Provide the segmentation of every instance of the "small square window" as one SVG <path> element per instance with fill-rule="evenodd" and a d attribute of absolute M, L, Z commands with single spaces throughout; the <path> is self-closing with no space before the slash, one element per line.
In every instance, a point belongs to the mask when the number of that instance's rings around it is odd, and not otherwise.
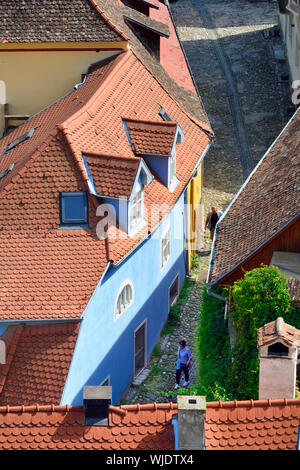
<path fill-rule="evenodd" d="M 61 212 L 61 224 L 87 224 L 88 220 L 87 200 L 87 196 L 85 192 L 63 192 L 60 194 Z"/>

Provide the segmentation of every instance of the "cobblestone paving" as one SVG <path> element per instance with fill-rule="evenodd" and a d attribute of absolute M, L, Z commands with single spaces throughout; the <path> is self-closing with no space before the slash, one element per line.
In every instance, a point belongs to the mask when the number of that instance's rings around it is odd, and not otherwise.
<path fill-rule="evenodd" d="M 262 32 L 278 24 L 278 6 L 276 0 L 268 0 L 252 3 L 246 0 L 178 0 L 170 4 L 175 23 L 211 124 L 216 136 L 216 141 L 204 160 L 204 198 L 205 214 L 213 203 L 224 210 L 240 187 L 244 178 L 240 158 L 240 153 L 227 83 L 221 65 L 217 58 L 210 30 L 204 27 L 199 10 L 199 5 L 203 4 L 209 13 L 224 53 L 236 83 L 244 119 L 248 133 L 252 156 L 256 164 L 282 129 L 288 119 L 284 112 L 280 85 L 271 48 L 272 39 L 265 39 Z"/>
<path fill-rule="evenodd" d="M 204 184 L 203 191 L 204 215 L 212 205 L 216 205 L 219 209 L 224 210 L 240 187 L 245 177 L 243 170 L 235 120 L 233 112 L 230 86 L 222 64 L 216 54 L 215 39 L 219 43 L 233 78 L 249 140 L 251 156 L 256 164 L 282 129 L 289 117 L 285 112 L 276 64 L 272 52 L 272 38 L 265 39 L 263 32 L 268 30 L 278 23 L 278 8 L 276 0 L 262 0 L 256 3 L 245 0 L 178 0 L 170 4 L 175 23 L 211 124 L 217 138 L 204 160 Z M 156 369 L 136 391 L 130 401 L 142 403 L 157 401 L 164 401 L 164 393 L 174 389 L 175 381 L 175 358 L 179 339 L 184 337 L 196 358 L 196 338 L 203 283 L 195 282 L 190 289 L 190 293 L 185 305 L 182 309 L 180 326 L 167 339 L 162 356 L 156 365 Z M 206 234 L 201 256 L 200 270 L 207 269 L 210 244 L 209 238 Z M 207 10 L 214 27 L 214 34 L 204 25 L 201 16 L 200 2 Z M 195 361 L 191 377 L 191 384 L 195 383 L 198 369 Z"/>
<path fill-rule="evenodd" d="M 175 382 L 175 361 L 179 340 L 185 338 L 193 354 L 193 365 L 190 377 L 190 381 L 191 385 L 196 384 L 198 370 L 196 344 L 196 340 L 198 327 L 199 313 L 201 302 L 202 290 L 205 284 L 194 281 L 193 285 L 189 289 L 189 295 L 185 304 L 181 309 L 180 318 L 180 322 L 175 332 L 166 337 L 161 339 L 160 343 L 163 348 L 163 354 L 155 366 L 156 371 L 152 374 L 150 374 L 144 383 L 136 389 L 136 394 L 132 396 L 135 390 L 131 389 L 129 396 L 130 402 L 135 403 L 164 402 L 165 398 L 164 393 L 174 390 Z M 184 377 L 182 373 L 181 382 L 181 386 L 184 381 Z"/>

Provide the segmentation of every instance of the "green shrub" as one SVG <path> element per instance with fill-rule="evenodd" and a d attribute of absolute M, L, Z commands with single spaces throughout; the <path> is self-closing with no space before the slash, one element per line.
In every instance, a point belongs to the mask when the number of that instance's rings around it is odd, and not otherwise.
<path fill-rule="evenodd" d="M 230 363 L 230 346 L 228 330 L 224 318 L 224 314 L 225 302 L 222 301 L 208 294 L 205 288 L 202 297 L 202 305 L 200 315 L 200 323 L 198 331 L 198 341 L 199 371 L 200 379 L 197 388 L 200 395 L 206 395 L 208 401 L 219 399 L 230 399 L 230 394 L 226 392 L 227 384 L 227 380 Z M 213 287 L 212 291 L 220 295 L 227 295 L 227 289 L 223 289 L 219 287 Z"/>
<path fill-rule="evenodd" d="M 233 286 L 232 291 L 234 310 L 232 313 L 232 321 L 235 329 L 236 337 L 236 341 L 233 351 L 233 360 L 229 376 L 229 380 L 230 388 L 236 399 L 257 399 L 258 395 L 259 369 L 259 363 L 257 343 L 257 330 L 265 324 L 274 320 L 279 317 L 283 317 L 284 321 L 293 326 L 300 327 L 300 319 L 291 299 L 287 283 L 285 282 L 285 278 L 278 268 L 271 266 L 262 266 L 246 273 L 243 279 L 236 281 Z"/>

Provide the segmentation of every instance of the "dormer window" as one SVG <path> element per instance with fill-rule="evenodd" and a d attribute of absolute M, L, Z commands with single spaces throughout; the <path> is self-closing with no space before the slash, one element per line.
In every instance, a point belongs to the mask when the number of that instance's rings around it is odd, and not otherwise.
<path fill-rule="evenodd" d="M 139 186 L 137 186 L 135 195 L 130 202 L 130 228 L 133 229 L 139 225 L 141 223 L 142 219 L 142 188 L 139 184 Z"/>
<path fill-rule="evenodd" d="M 84 225 L 88 223 L 88 211 L 87 196 L 86 192 L 63 192 L 60 194 L 61 224 L 66 225 Z"/>

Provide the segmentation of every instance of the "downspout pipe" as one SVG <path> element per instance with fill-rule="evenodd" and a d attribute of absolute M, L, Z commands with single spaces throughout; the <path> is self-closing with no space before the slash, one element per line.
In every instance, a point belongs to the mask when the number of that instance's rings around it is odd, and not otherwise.
<path fill-rule="evenodd" d="M 227 318 L 228 308 L 228 299 L 222 296 L 211 291 L 211 286 L 207 285 L 207 291 L 208 295 L 212 296 L 224 302 L 225 302 L 224 320 L 228 319 Z"/>

